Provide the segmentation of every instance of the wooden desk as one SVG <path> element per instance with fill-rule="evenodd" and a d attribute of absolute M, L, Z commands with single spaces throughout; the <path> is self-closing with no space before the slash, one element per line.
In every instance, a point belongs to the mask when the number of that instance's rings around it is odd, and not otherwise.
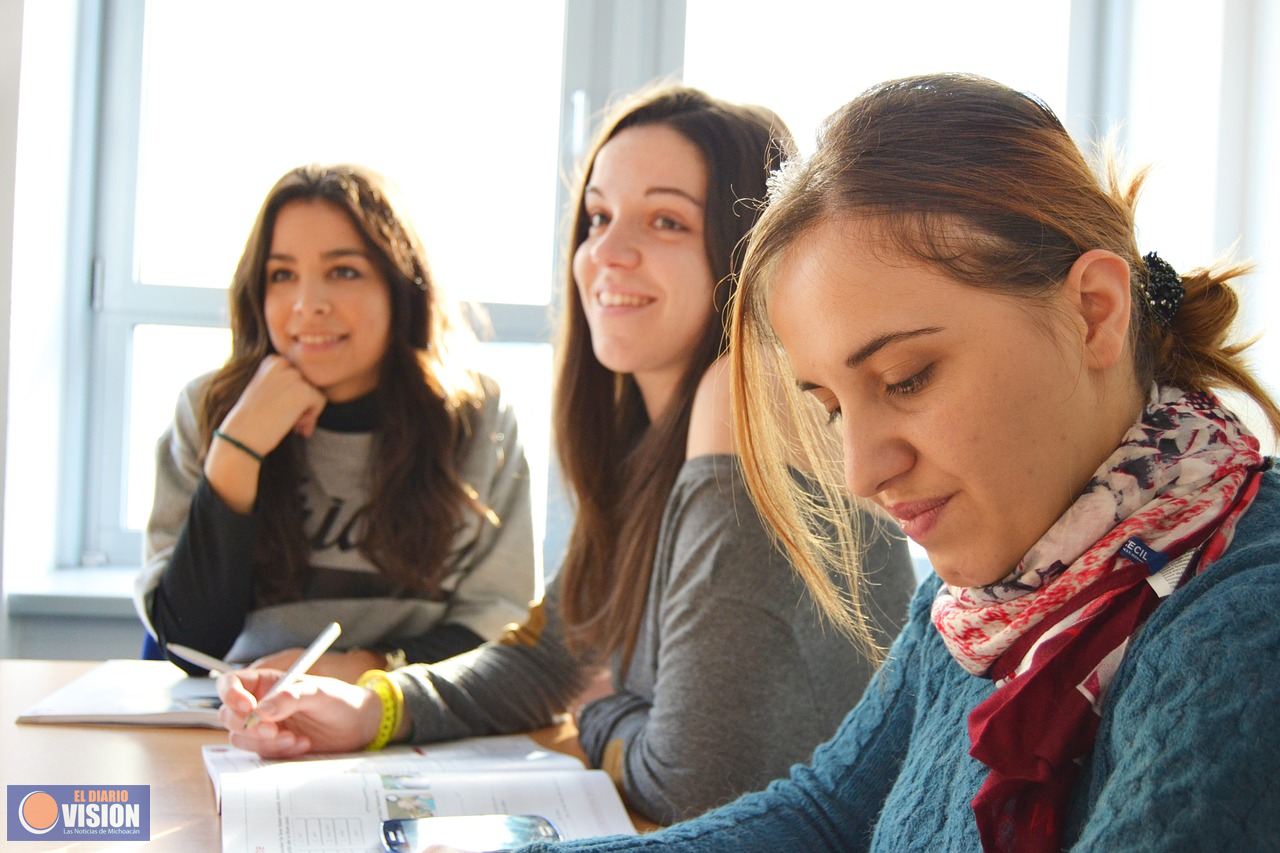
<path fill-rule="evenodd" d="M 13 721 L 24 709 L 98 664 L 88 662 L 0 660 L 0 785 L 99 785 L 150 784 L 150 843 L 113 842 L 109 843 L 22 842 L 22 851 L 89 851 L 108 846 L 113 853 L 142 849 L 149 851 L 217 851 L 221 849 L 220 818 L 216 811 L 212 787 L 202 763 L 201 748 L 204 744 L 225 743 L 225 733 L 217 730 L 116 726 L 18 724 Z M 530 733 L 543 746 L 583 758 L 572 723 Z M 7 837 L 7 809 L 0 807 L 0 848 Z M 637 823 L 651 829 L 652 824 L 638 819 Z"/>

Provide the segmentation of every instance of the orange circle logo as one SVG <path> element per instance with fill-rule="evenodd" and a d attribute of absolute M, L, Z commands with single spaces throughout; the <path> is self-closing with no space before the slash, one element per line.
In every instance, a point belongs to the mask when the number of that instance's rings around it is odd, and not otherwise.
<path fill-rule="evenodd" d="M 58 818 L 58 805 L 53 796 L 43 791 L 31 791 L 22 799 L 18 811 L 19 822 L 26 831 L 32 834 L 43 834 L 49 832 L 56 825 Z"/>

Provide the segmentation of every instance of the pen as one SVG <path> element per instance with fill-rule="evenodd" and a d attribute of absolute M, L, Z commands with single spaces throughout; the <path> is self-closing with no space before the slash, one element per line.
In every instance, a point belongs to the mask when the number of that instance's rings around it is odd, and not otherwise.
<path fill-rule="evenodd" d="M 204 668 L 209 671 L 219 673 L 232 671 L 238 667 L 222 660 L 189 647 L 176 643 L 171 642 L 166 644 L 166 648 L 175 655 L 189 662 Z"/>
<path fill-rule="evenodd" d="M 333 643 L 341 633 L 341 626 L 336 622 L 331 622 L 302 653 L 269 691 L 259 700 L 260 704 L 272 698 L 305 673 Z M 243 728 L 249 728 L 258 722 L 256 711 L 251 711 L 245 720 Z"/>

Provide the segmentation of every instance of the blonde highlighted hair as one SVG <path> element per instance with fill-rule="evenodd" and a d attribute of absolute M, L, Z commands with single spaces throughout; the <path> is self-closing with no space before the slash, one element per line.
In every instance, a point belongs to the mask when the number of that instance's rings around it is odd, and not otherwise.
<path fill-rule="evenodd" d="M 1112 157 L 1106 157 L 1099 177 L 1050 108 L 1038 100 L 987 79 L 969 75 L 945 74 L 901 79 L 874 86 L 834 114 L 824 127 L 814 156 L 788 164 L 771 179 L 769 203 L 751 235 L 733 308 L 731 362 L 734 423 L 748 485 L 764 518 L 823 609 L 848 635 L 869 641 L 858 597 L 858 545 L 842 506 L 849 503 L 836 435 L 822 428 L 816 404 L 802 399 L 767 316 L 770 284 L 801 238 L 832 217 L 869 222 L 897 256 L 934 267 L 959 283 L 1032 299 L 1053 295 L 1078 257 L 1091 249 L 1108 249 L 1128 262 L 1133 293 L 1130 335 L 1135 376 L 1141 388 L 1154 381 L 1191 390 L 1231 389 L 1253 400 L 1280 436 L 1280 411 L 1240 357 L 1247 344 L 1228 341 L 1239 303 L 1230 282 L 1248 270 L 1244 264 L 1216 264 L 1182 274 L 1186 295 L 1170 327 L 1158 320 L 1145 293 L 1149 276 L 1135 239 L 1135 208 L 1144 173 L 1124 182 Z M 846 575 L 852 596 L 841 595 L 827 573 L 833 569 Z M 792 465 L 811 473 L 814 487 L 796 487 Z"/>

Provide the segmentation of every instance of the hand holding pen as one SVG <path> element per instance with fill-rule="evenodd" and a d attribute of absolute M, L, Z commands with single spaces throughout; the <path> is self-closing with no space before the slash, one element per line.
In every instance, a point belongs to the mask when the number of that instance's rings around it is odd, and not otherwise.
<path fill-rule="evenodd" d="M 222 675 L 218 681 L 218 691 L 223 703 L 218 719 L 230 732 L 230 741 L 234 746 L 255 752 L 267 758 L 292 758 L 311 752 L 348 752 L 363 749 L 376 735 L 381 716 L 381 701 L 371 690 L 336 679 L 314 676 L 305 676 L 289 679 L 288 674 L 268 669 L 246 669 Z M 246 727 L 252 716 L 257 723 Z"/>
<path fill-rule="evenodd" d="M 330 622 L 261 699 L 261 703 L 269 702 L 304 674 L 334 642 L 341 633 L 340 625 L 336 622 Z M 250 728 L 258 722 L 257 710 L 251 711 L 244 720 L 243 728 Z"/>

